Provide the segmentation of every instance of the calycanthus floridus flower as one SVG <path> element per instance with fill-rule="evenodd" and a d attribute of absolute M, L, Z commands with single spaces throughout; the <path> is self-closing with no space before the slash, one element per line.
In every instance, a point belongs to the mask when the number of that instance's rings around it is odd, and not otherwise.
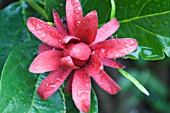
<path fill-rule="evenodd" d="M 38 88 L 37 92 L 42 99 L 46 99 L 53 95 L 68 77 L 66 92 L 71 93 L 73 99 L 76 106 L 79 110 L 84 112 L 88 112 L 90 108 L 90 100 L 91 86 L 90 77 L 94 79 L 99 86 L 109 94 L 116 94 L 120 89 L 120 88 L 103 69 L 103 65 L 105 66 L 109 66 L 113 68 L 124 68 L 124 66 L 117 62 L 115 59 L 126 55 L 132 52 L 137 48 L 138 44 L 136 40 L 132 38 L 111 39 L 105 40 L 110 36 L 119 28 L 119 24 L 116 18 L 113 19 L 98 29 L 98 19 L 97 12 L 93 11 L 89 13 L 83 18 L 81 6 L 79 0 L 66 0 L 66 15 L 67 25 L 68 29 L 63 25 L 57 12 L 53 10 L 53 15 L 56 28 L 43 21 L 34 17 L 30 17 L 27 22 L 28 29 L 40 40 L 46 44 L 39 44 L 38 56 L 34 60 L 30 66 L 29 71 L 33 73 L 38 73 L 51 72 L 42 82 Z"/>

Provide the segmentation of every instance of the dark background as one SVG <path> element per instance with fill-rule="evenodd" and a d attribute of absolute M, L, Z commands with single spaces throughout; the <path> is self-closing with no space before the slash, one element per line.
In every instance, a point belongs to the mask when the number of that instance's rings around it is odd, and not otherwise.
<path fill-rule="evenodd" d="M 134 76 L 140 83 L 144 85 L 145 88 L 149 91 L 150 95 L 151 96 L 146 96 L 141 92 L 130 82 L 124 77 L 118 73 L 117 69 L 113 69 L 105 67 L 105 69 L 110 76 L 121 86 L 122 90 L 115 95 L 110 95 L 106 93 L 93 81 L 93 86 L 97 95 L 99 104 L 99 113 L 170 113 L 170 97 L 169 93 L 170 81 L 170 59 L 168 58 L 163 59 L 165 60 L 155 61 L 145 61 L 141 59 L 137 61 L 129 60 L 118 59 L 121 63 L 127 67 L 126 70 Z M 0 0 L 0 9 L 2 9 L 9 4 L 19 0 Z"/>

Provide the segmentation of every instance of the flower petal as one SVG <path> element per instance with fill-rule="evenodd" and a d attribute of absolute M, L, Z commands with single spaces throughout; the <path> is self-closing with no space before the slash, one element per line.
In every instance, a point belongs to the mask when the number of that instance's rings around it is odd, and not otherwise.
<path fill-rule="evenodd" d="M 50 46 L 45 44 L 39 44 L 38 49 L 38 55 L 46 51 L 52 50 L 54 48 Z"/>
<path fill-rule="evenodd" d="M 89 60 L 80 60 L 73 58 L 72 59 L 75 65 L 80 67 L 84 66 L 87 62 Z"/>
<path fill-rule="evenodd" d="M 80 39 L 76 37 L 72 36 L 66 36 L 62 39 L 62 43 L 66 44 L 70 42 L 71 41 L 79 41 Z"/>
<path fill-rule="evenodd" d="M 61 63 L 62 66 L 69 69 L 78 69 L 80 67 L 75 66 L 71 57 L 69 56 L 65 56 L 67 57 L 64 57 L 60 59 Z"/>
<path fill-rule="evenodd" d="M 108 66 L 110 67 L 119 69 L 120 68 L 125 68 L 125 66 L 116 61 L 112 59 L 106 59 L 108 58 L 104 59 L 100 59 L 103 64 L 103 65 Z"/>
<path fill-rule="evenodd" d="M 44 52 L 37 56 L 32 63 L 29 69 L 30 72 L 37 73 L 42 73 L 55 70 L 60 66 L 60 63 L 59 58 L 63 57 L 62 56 L 62 52 L 57 50 L 51 50 Z"/>
<path fill-rule="evenodd" d="M 92 76 L 98 74 L 103 68 L 102 62 L 100 60 L 96 54 L 91 54 L 91 58 L 89 62 L 86 66 L 86 73 L 90 76 Z"/>
<path fill-rule="evenodd" d="M 70 69 L 66 69 L 62 67 L 61 67 L 56 70 L 50 73 L 42 82 L 38 88 L 37 92 L 42 99 L 46 99 L 50 97 L 53 93 L 57 91 L 59 87 L 63 84 L 64 81 L 67 77 L 71 71 Z"/>
<path fill-rule="evenodd" d="M 74 78 L 73 76 L 72 89 L 72 96 L 75 104 L 78 109 L 83 112 L 88 112 L 90 108 L 90 101 L 91 85 L 90 78 L 86 73 L 84 68 L 82 68 L 80 69 L 75 71 Z"/>
<path fill-rule="evenodd" d="M 98 74 L 97 75 L 93 75 L 92 78 L 96 81 L 98 85 L 108 93 L 111 94 L 115 94 L 121 89 L 113 79 L 112 81 L 112 79 L 104 70 L 100 70 L 102 71 Z"/>
<path fill-rule="evenodd" d="M 76 36 L 76 32 L 77 28 L 83 17 L 82 10 L 82 8 L 79 0 L 66 0 L 66 13 L 67 23 L 70 35 Z"/>
<path fill-rule="evenodd" d="M 99 42 L 101 42 L 105 40 L 110 36 L 117 31 L 120 25 L 115 17 L 113 20 L 112 18 L 112 20 L 108 22 L 100 28 L 98 29 L 95 41 L 92 43 L 95 44 Z"/>
<path fill-rule="evenodd" d="M 96 55 L 97 53 L 99 57 L 103 59 L 106 58 L 118 58 L 126 55 L 132 52 L 137 48 L 138 44 L 138 43 L 135 39 L 131 38 L 124 38 L 120 39 L 114 39 L 108 40 L 101 42 L 100 42 L 96 44 L 91 46 L 91 49 L 95 51 Z"/>
<path fill-rule="evenodd" d="M 82 42 L 80 43 L 78 43 L 73 46 L 72 47 L 69 52 L 69 55 L 74 58 L 80 60 L 87 60 L 89 57 L 91 53 L 91 50 L 88 45 Z"/>
<path fill-rule="evenodd" d="M 61 20 L 57 12 L 53 9 L 53 12 L 54 22 L 58 31 L 65 35 L 67 35 L 68 34 L 66 29 L 61 21 Z"/>
<path fill-rule="evenodd" d="M 63 48 L 63 46 L 61 42 L 61 40 L 64 36 L 64 34 L 63 34 L 58 31 L 57 30 L 56 28 L 41 20 L 33 17 L 30 17 L 27 21 L 27 26 L 30 31 L 40 40 L 45 43 L 53 47 L 62 48 Z"/>
<path fill-rule="evenodd" d="M 84 42 L 88 44 L 90 44 L 95 40 L 98 28 L 98 21 L 97 12 L 95 11 L 91 11 L 93 12 L 88 13 L 82 20 L 78 28 L 77 34 L 78 32 L 78 37 Z"/>
<path fill-rule="evenodd" d="M 68 79 L 67 82 L 65 89 L 65 93 L 66 92 L 70 94 L 72 94 L 72 83 L 74 74 L 73 70 L 70 74 Z"/>

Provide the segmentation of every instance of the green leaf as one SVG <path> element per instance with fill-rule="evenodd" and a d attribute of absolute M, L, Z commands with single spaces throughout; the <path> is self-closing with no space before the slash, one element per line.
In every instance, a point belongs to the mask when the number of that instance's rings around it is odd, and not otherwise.
<path fill-rule="evenodd" d="M 111 0 L 111 12 L 110 19 L 113 19 L 115 17 L 116 7 L 114 0 Z"/>
<path fill-rule="evenodd" d="M 82 0 L 82 5 L 84 16 L 88 13 L 92 11 L 92 10 L 96 10 L 98 14 L 99 22 L 99 24 L 103 24 L 110 20 L 111 9 L 112 11 L 112 18 L 114 15 L 114 7 L 115 6 L 111 7 L 111 1 L 109 0 Z M 66 12 L 65 14 L 65 8 L 66 0 L 49 0 L 51 1 L 45 0 L 45 10 L 49 18 L 49 21 L 53 21 L 52 14 L 52 9 L 54 9 L 59 13 L 60 17 L 61 17 L 65 16 Z M 113 3 L 113 0 L 112 1 Z"/>
<path fill-rule="evenodd" d="M 170 1 L 168 0 L 161 0 L 161 2 L 158 1 L 160 0 L 130 0 L 132 1 L 124 0 L 115 0 L 117 9 L 116 10 L 116 16 L 119 21 L 121 25 L 117 33 L 119 37 L 131 37 L 136 38 L 139 43 L 138 51 L 134 54 L 130 54 L 132 55 L 128 57 L 130 58 L 134 58 L 138 59 L 138 55 L 141 54 L 142 58 L 146 60 L 155 60 L 162 59 L 165 57 L 164 52 L 169 58 L 170 56 L 170 28 L 169 30 L 170 22 L 170 18 L 169 20 L 170 14 L 170 5 L 169 7 Z"/>
<path fill-rule="evenodd" d="M 66 107 L 66 113 L 83 113 L 77 109 L 72 99 L 72 95 L 65 93 Z M 96 95 L 93 89 L 91 91 L 91 107 L 89 111 L 89 112 L 86 113 L 98 113 L 98 103 Z"/>
<path fill-rule="evenodd" d="M 64 113 L 65 111 L 65 105 L 63 102 L 63 96 L 60 90 L 53 95 L 53 96 L 48 99 L 44 101 L 44 100 L 40 99 L 36 92 L 37 87 L 42 80 L 44 77 L 45 79 L 45 74 L 36 75 L 29 72 L 28 69 L 30 64 L 33 60 L 35 56 L 36 56 L 38 43 L 36 42 L 31 41 L 29 42 L 23 43 L 14 48 L 10 54 L 4 66 L 1 78 L 1 95 L 0 102 L 1 106 L 0 109 L 0 113 L 12 113 L 10 112 L 17 113 Z"/>
<path fill-rule="evenodd" d="M 111 10 L 113 10 L 111 6 L 111 1 L 109 0 L 83 0 L 82 3 L 83 11 L 84 15 L 85 15 L 90 12 L 94 10 L 96 10 L 98 14 L 99 23 L 100 27 L 101 25 L 106 23 L 106 22 L 110 20 Z M 113 14 L 112 15 L 113 17 Z"/>
<path fill-rule="evenodd" d="M 141 91 L 145 94 L 149 96 L 149 92 L 137 81 L 134 77 L 124 70 L 123 69 L 119 69 L 119 72 L 128 79 Z"/>
<path fill-rule="evenodd" d="M 26 30 L 26 25 L 25 27 L 23 17 L 21 13 L 22 11 L 22 6 L 21 8 L 20 3 L 16 3 L 11 5 L 10 5 L 3 10 L 0 11 L 0 35 L 1 33 L 0 40 L 1 44 L 0 45 L 0 75 L 4 63 L 8 55 L 14 46 L 24 41 L 27 41 L 28 39 L 27 31 Z"/>
<path fill-rule="evenodd" d="M 66 0 L 45 0 L 45 11 L 48 17 L 49 21 L 52 21 L 53 22 L 52 10 L 55 9 L 60 16 L 60 17 L 64 17 L 66 15 L 65 10 L 65 8 Z"/>

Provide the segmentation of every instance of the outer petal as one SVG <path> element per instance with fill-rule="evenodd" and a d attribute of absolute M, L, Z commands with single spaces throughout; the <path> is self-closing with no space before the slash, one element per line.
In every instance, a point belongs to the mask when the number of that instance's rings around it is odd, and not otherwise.
<path fill-rule="evenodd" d="M 113 20 L 112 18 L 112 20 L 108 22 L 100 28 L 98 29 L 96 38 L 94 42 L 92 43 L 95 44 L 97 43 L 105 40 L 114 33 L 116 32 L 120 25 L 115 17 Z"/>
<path fill-rule="evenodd" d="M 65 93 L 66 92 L 70 94 L 72 94 L 72 83 L 74 74 L 73 70 L 70 74 L 68 79 L 67 82 L 65 89 Z"/>
<path fill-rule="evenodd" d="M 98 74 L 97 75 L 93 75 L 92 78 L 96 81 L 98 85 L 108 93 L 111 94 L 115 94 L 121 89 L 112 79 L 104 70 L 100 70 L 102 71 Z"/>
<path fill-rule="evenodd" d="M 76 32 L 77 28 L 79 25 L 83 17 L 81 5 L 79 0 L 67 0 L 66 3 L 66 13 L 67 23 L 69 31 L 70 34 L 74 36 L 76 36 Z"/>
<path fill-rule="evenodd" d="M 51 50 L 44 52 L 37 56 L 32 63 L 29 69 L 30 72 L 37 73 L 42 73 L 55 70 L 60 66 L 60 62 L 59 58 L 63 57 L 62 56 L 62 52 L 57 50 Z"/>
<path fill-rule="evenodd" d="M 98 74 L 103 68 L 102 62 L 100 60 L 96 54 L 91 54 L 91 58 L 89 62 L 86 66 L 86 73 L 90 76 L 92 76 Z"/>
<path fill-rule="evenodd" d="M 82 43 L 78 43 L 73 46 L 72 47 L 69 52 L 69 55 L 74 58 L 80 60 L 87 60 L 89 57 L 91 53 L 91 50 L 87 44 L 80 42 Z"/>
<path fill-rule="evenodd" d="M 101 59 L 101 60 L 103 64 L 103 65 L 108 66 L 110 67 L 119 69 L 120 68 L 125 68 L 125 66 L 124 66 L 118 62 L 112 59 L 106 59 L 108 58 L 104 59 Z"/>
<path fill-rule="evenodd" d="M 64 26 L 63 23 L 62 23 L 60 18 L 58 14 L 54 9 L 53 12 L 54 22 L 58 31 L 65 35 L 67 35 L 67 31 Z"/>
<path fill-rule="evenodd" d="M 71 57 L 69 56 L 65 56 L 67 57 L 64 57 L 60 59 L 61 63 L 62 66 L 69 69 L 78 69 L 80 67 L 75 66 Z"/>
<path fill-rule="evenodd" d="M 38 51 L 38 55 L 46 51 L 52 50 L 54 48 L 50 46 L 45 44 L 39 44 Z"/>
<path fill-rule="evenodd" d="M 78 32 L 76 33 L 78 33 L 78 37 L 84 42 L 88 44 L 90 44 L 95 40 L 98 28 L 98 21 L 97 12 L 95 11 L 91 11 L 93 12 L 88 13 L 83 19 L 80 24 L 78 28 Z"/>
<path fill-rule="evenodd" d="M 81 69 L 83 68 L 80 69 L 75 71 L 74 78 L 73 76 L 72 89 L 72 96 L 75 104 L 80 111 L 84 112 L 88 112 L 90 108 L 90 98 L 91 88 L 90 77 L 86 74 L 85 69 Z"/>
<path fill-rule="evenodd" d="M 96 52 L 94 53 L 98 54 L 100 58 L 118 58 L 126 55 L 132 52 L 137 48 L 138 44 L 138 43 L 135 39 L 131 38 L 126 38 L 122 39 L 118 39 L 106 40 L 107 41 L 100 42 L 90 47 Z"/>
<path fill-rule="evenodd" d="M 27 21 L 27 26 L 30 31 L 39 39 L 45 43 L 53 47 L 62 48 L 63 48 L 63 46 L 61 42 L 61 40 L 64 36 L 64 34 L 63 34 L 58 31 L 57 30 L 56 28 L 41 20 L 33 17 L 30 17 Z"/>
<path fill-rule="evenodd" d="M 57 91 L 59 87 L 63 84 L 64 81 L 67 77 L 71 71 L 69 68 L 68 70 L 62 67 L 59 68 L 48 75 L 42 82 L 38 88 L 37 92 L 42 99 L 46 99 L 52 95 L 53 93 Z"/>

